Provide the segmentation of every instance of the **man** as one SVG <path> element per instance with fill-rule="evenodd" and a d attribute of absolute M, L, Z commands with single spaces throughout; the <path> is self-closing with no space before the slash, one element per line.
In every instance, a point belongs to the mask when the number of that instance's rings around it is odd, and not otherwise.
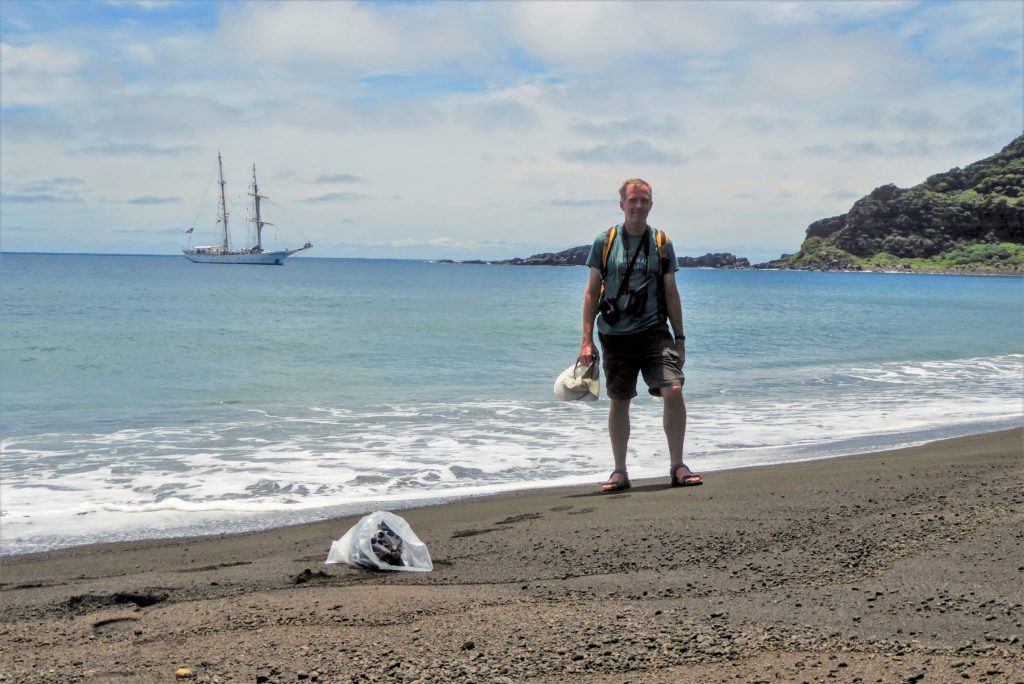
<path fill-rule="evenodd" d="M 671 243 L 664 234 L 648 226 L 647 219 L 653 205 L 651 185 L 640 179 L 628 179 L 620 188 L 620 207 L 624 214 L 624 222 L 596 237 L 587 261 L 590 268 L 583 309 L 583 337 L 579 359 L 584 366 L 594 362 L 594 324 L 597 317 L 607 392 L 610 400 L 608 424 L 615 468 L 601 488 L 603 492 L 623 491 L 631 486 L 626 467 L 627 446 L 630 433 L 629 411 L 631 399 L 636 396 L 637 375 L 642 374 L 650 393 L 663 399 L 663 421 L 670 457 L 670 479 L 672 486 L 693 486 L 702 484 L 703 480 L 683 463 L 683 446 L 686 423 L 686 412 L 682 389 L 684 381 L 685 345 L 681 300 L 675 278 L 678 263 Z"/>

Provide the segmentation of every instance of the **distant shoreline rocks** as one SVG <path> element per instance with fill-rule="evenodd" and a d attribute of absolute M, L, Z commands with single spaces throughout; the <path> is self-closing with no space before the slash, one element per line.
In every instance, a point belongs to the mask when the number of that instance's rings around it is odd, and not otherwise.
<path fill-rule="evenodd" d="M 459 260 L 443 259 L 438 263 L 455 264 L 478 264 L 528 266 L 585 266 L 591 247 L 590 245 L 581 245 L 558 252 L 536 254 L 529 257 L 490 261 L 476 260 Z M 679 257 L 678 261 L 681 268 L 710 268 L 747 269 L 751 268 L 749 260 L 744 257 L 738 257 L 730 253 L 708 253 L 698 257 Z"/>
<path fill-rule="evenodd" d="M 748 258 L 742 257 L 738 257 L 730 253 L 708 253 L 699 257 L 679 257 L 678 260 L 680 268 L 712 268 L 735 269 L 750 269 L 751 265 Z"/>

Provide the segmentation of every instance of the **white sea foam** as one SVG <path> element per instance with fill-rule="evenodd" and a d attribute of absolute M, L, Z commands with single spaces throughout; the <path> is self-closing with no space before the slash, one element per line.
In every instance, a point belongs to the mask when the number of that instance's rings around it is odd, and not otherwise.
<path fill-rule="evenodd" d="M 199 531 L 220 531 L 304 519 L 378 502 L 395 504 L 554 484 L 600 481 L 611 467 L 605 428 L 607 406 L 551 402 L 472 402 L 374 406 L 363 411 L 319 406 L 301 415 L 277 415 L 264 411 L 247 411 L 242 419 L 213 424 L 144 427 L 86 434 L 44 434 L 7 439 L 3 445 L 4 476 L 0 485 L 4 554 L 81 542 Z M 814 372 L 712 393 L 690 390 L 687 459 L 698 471 L 783 462 L 877 449 L 1024 423 L 1021 382 L 1024 354 L 979 359 L 867 365 Z M 668 458 L 661 430 L 660 400 L 642 396 L 634 402 L 629 471 L 634 478 L 666 475 Z"/>

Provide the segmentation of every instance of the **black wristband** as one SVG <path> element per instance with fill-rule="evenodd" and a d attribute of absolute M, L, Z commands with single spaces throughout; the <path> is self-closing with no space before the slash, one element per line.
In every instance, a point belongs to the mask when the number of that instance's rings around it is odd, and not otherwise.
<path fill-rule="evenodd" d="M 685 335 L 675 335 L 675 338 L 673 338 L 677 341 L 681 340 L 685 341 L 686 338 Z"/>

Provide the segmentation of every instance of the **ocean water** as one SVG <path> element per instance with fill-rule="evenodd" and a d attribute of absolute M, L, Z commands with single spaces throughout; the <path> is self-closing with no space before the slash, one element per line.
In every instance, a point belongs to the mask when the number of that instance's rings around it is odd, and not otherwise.
<path fill-rule="evenodd" d="M 584 268 L 512 267 L 403 261 L 295 258 L 282 267 L 201 265 L 175 257 L 4 254 L 0 259 L 0 436 L 0 554 L 21 553 L 83 543 L 245 530 L 503 490 L 603 480 L 612 465 L 605 429 L 608 403 L 559 403 L 551 392 L 554 379 L 579 352 Z M 687 339 L 687 462 L 700 472 L 858 453 L 1024 424 L 1024 278 L 884 274 L 682 270 L 677 276 L 684 302 Z M 660 401 L 643 394 L 634 402 L 630 476 L 668 477 Z"/>

